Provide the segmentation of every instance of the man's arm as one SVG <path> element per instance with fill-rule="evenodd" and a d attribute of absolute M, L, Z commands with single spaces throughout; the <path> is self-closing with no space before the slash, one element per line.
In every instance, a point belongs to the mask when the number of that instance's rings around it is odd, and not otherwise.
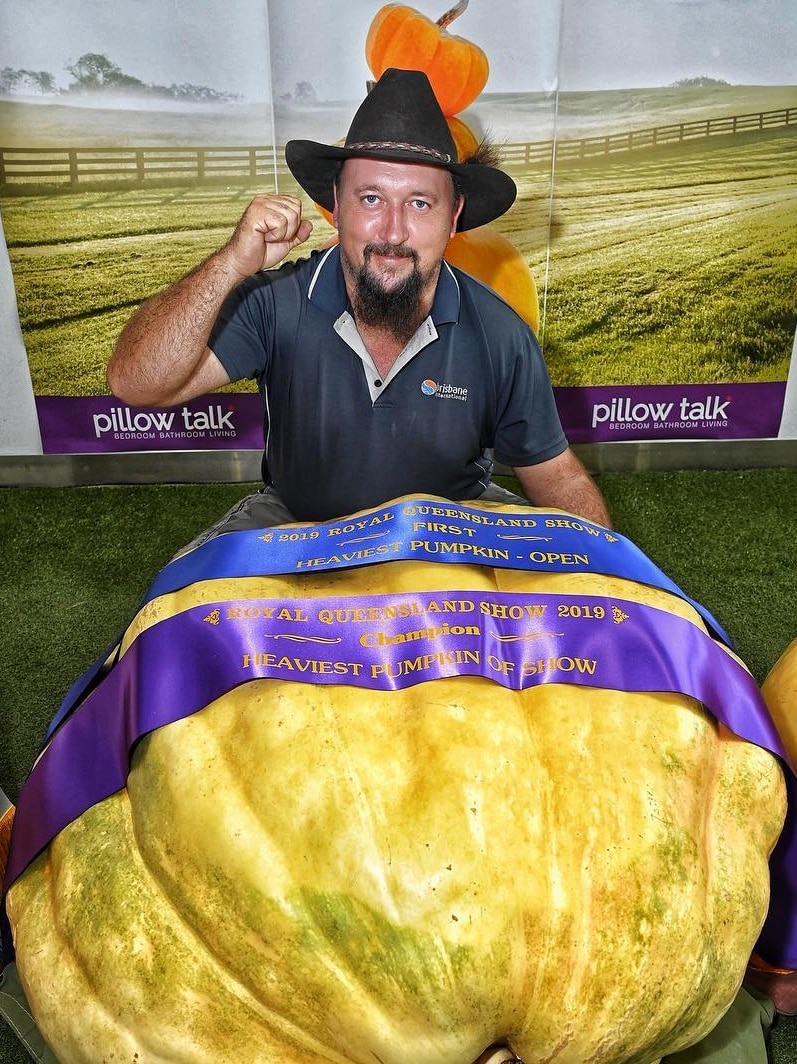
<path fill-rule="evenodd" d="M 569 512 L 611 529 L 611 521 L 605 501 L 597 486 L 583 465 L 569 448 L 554 458 L 536 465 L 513 467 L 513 471 L 529 501 L 536 506 L 548 506 Z"/>
<path fill-rule="evenodd" d="M 301 200 L 288 196 L 260 196 L 252 201 L 226 244 L 178 282 L 147 300 L 134 314 L 123 329 L 107 367 L 107 382 L 112 393 L 129 404 L 143 406 L 168 406 L 181 402 L 228 383 L 229 378 L 223 366 L 207 345 L 212 328 L 224 301 L 237 285 L 255 272 L 275 266 L 296 246 L 308 238 L 313 224 L 301 216 Z"/>

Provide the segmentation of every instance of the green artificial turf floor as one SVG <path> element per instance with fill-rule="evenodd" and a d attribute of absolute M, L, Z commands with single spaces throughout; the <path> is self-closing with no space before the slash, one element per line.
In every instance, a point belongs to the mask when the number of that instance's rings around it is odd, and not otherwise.
<path fill-rule="evenodd" d="M 251 488 L 240 483 L 71 488 L 0 488 L 1 576 L 5 611 L 0 640 L 0 785 L 13 801 L 35 757 L 46 725 L 72 681 L 107 647 L 130 618 L 153 576 L 177 550 Z M 711 610 L 736 643 L 740 655 L 760 682 L 797 632 L 797 469 L 609 473 L 597 478 L 607 498 L 616 528 L 639 545 L 687 594 Z M 772 1034 L 771 1064 L 797 1064 L 797 1020 L 778 1019 Z M 23 1064 L 28 1059 L 8 1029 L 0 1022 L 0 1063 Z"/>

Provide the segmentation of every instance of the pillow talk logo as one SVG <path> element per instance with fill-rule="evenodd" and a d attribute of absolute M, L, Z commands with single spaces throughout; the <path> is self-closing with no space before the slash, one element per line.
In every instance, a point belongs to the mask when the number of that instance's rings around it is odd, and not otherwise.
<path fill-rule="evenodd" d="M 732 401 L 731 396 L 704 395 L 699 399 L 684 395 L 672 401 L 640 402 L 628 397 L 617 397 L 606 403 L 593 403 L 592 408 L 592 429 L 602 425 L 612 430 L 689 429 L 703 429 L 727 427 L 729 422 L 728 408 Z"/>
<path fill-rule="evenodd" d="M 112 438 L 116 440 L 177 440 L 234 437 L 238 435 L 233 419 L 234 409 L 223 410 L 221 404 L 213 404 L 205 409 L 193 410 L 185 406 L 180 409 L 135 411 L 127 406 L 113 406 L 106 412 L 93 414 L 92 418 L 95 438 Z"/>
<path fill-rule="evenodd" d="M 431 396 L 441 399 L 454 399 L 466 402 L 468 394 L 467 388 L 452 385 L 444 383 L 439 384 L 433 380 L 427 378 L 421 384 L 421 390 L 424 395 Z"/>

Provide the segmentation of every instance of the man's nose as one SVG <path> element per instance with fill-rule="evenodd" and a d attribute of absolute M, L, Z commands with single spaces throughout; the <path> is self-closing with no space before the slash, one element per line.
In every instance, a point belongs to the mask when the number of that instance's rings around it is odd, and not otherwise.
<path fill-rule="evenodd" d="M 404 242 L 407 238 L 408 233 L 405 213 L 403 205 L 388 205 L 383 213 L 381 237 L 386 243 L 398 245 Z"/>

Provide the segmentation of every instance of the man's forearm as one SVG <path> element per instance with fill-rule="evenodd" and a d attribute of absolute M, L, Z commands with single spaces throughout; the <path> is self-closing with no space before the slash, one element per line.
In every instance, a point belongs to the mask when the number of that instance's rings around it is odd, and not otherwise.
<path fill-rule="evenodd" d="M 208 338 L 224 299 L 243 278 L 230 266 L 229 257 L 222 251 L 213 254 L 178 282 L 147 300 L 134 314 L 123 329 L 107 367 L 107 381 L 112 394 L 132 405 L 167 405 L 189 398 L 221 383 L 205 365 Z"/>
<path fill-rule="evenodd" d="M 575 477 L 562 483 L 560 490 L 556 494 L 556 501 L 551 503 L 555 508 L 565 510 L 607 528 L 612 528 L 612 522 L 605 501 L 594 483 L 587 474 L 581 477 Z"/>
<path fill-rule="evenodd" d="M 603 496 L 581 462 L 569 448 L 555 458 L 535 466 L 515 467 L 513 470 L 526 496 L 534 505 L 551 507 L 564 510 L 606 527 L 611 527 L 611 519 Z"/>

